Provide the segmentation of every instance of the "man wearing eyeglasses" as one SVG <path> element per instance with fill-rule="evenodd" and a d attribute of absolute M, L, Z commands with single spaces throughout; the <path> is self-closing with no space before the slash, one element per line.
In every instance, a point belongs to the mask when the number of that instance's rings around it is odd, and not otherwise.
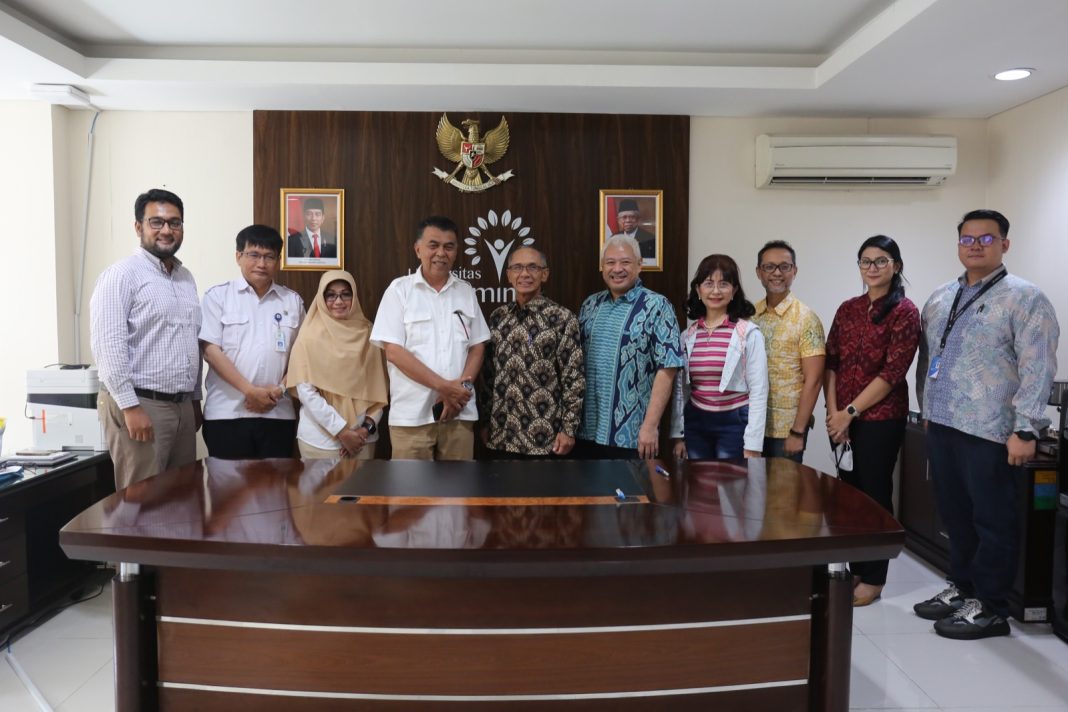
<path fill-rule="evenodd" d="M 203 436 L 210 456 L 226 459 L 251 459 L 292 456 L 296 431 L 295 408 L 283 385 L 292 345 L 305 314 L 303 302 L 298 293 L 275 282 L 283 242 L 278 230 L 264 225 L 249 225 L 236 235 L 236 258 L 241 277 L 208 289 L 202 302 L 203 320 L 199 335 L 204 357 L 209 367 L 205 381 L 206 395 Z"/>
<path fill-rule="evenodd" d="M 184 239 L 184 207 L 180 198 L 168 190 L 154 189 L 140 195 L 135 202 L 135 231 L 141 244 L 134 254 L 108 267 L 98 278 L 90 302 L 90 344 L 102 387 L 98 400 L 98 409 L 115 472 L 117 490 L 167 469 L 194 462 L 196 455 L 195 433 L 201 422 L 201 360 L 197 337 L 202 316 L 194 277 L 175 256 Z"/>
<path fill-rule="evenodd" d="M 385 352 L 390 384 L 389 427 L 394 459 L 470 460 L 473 456 L 475 422 L 478 418 L 473 383 L 482 366 L 486 342 L 491 337 L 474 289 L 469 283 L 454 276 L 451 271 L 459 248 L 459 227 L 448 217 L 430 216 L 419 224 L 414 248 L 421 265 L 414 273 L 394 279 L 383 295 L 371 332 L 371 343 Z"/>
<path fill-rule="evenodd" d="M 756 312 L 752 319 L 760 328 L 765 337 L 769 380 L 768 412 L 763 454 L 767 457 L 786 457 L 798 462 L 802 461 L 813 412 L 822 386 L 825 358 L 825 339 L 823 325 L 815 313 L 792 294 L 791 288 L 797 273 L 796 252 L 786 241 L 778 240 L 766 243 L 758 253 L 756 274 L 765 289 L 766 297 L 756 304 Z"/>
<path fill-rule="evenodd" d="M 966 214 L 958 226 L 957 249 L 965 274 L 935 290 L 921 312 L 922 329 L 917 370 L 917 391 L 927 425 L 927 455 L 939 513 L 948 532 L 950 556 L 949 587 L 913 608 L 920 617 L 934 621 L 935 633 L 953 639 L 975 639 L 1009 634 L 1007 598 L 1016 577 L 1019 549 L 1018 494 L 1024 465 L 1034 456 L 1039 432 L 1050 424 L 1045 411 L 1055 373 L 1059 327 L 1053 306 L 1038 287 L 1008 272 L 1002 261 L 1010 246 L 1008 219 L 994 210 L 975 210 Z"/>
<path fill-rule="evenodd" d="M 582 413 L 585 380 L 578 322 L 573 312 L 544 296 L 541 289 L 550 276 L 545 255 L 534 247 L 521 247 L 511 253 L 506 271 L 515 293 L 515 302 L 498 307 L 490 316 L 489 325 L 491 335 L 482 372 L 483 421 L 487 424 L 486 445 L 506 458 L 564 456 L 572 450 Z"/>

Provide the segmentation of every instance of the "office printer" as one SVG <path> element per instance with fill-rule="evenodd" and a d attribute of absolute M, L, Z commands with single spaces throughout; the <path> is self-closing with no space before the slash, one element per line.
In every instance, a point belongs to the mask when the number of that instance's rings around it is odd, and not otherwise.
<path fill-rule="evenodd" d="M 97 398 L 99 390 L 99 381 L 96 368 L 52 368 L 27 370 L 27 414 L 33 421 L 33 448 L 41 450 L 88 450 L 103 451 L 107 449 L 102 426 L 97 413 Z"/>

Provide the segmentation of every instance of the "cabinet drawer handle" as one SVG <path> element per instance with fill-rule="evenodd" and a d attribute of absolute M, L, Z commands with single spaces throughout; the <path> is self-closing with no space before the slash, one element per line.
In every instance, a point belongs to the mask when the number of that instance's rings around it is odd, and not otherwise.
<path fill-rule="evenodd" d="M 2 568 L 10 564 L 12 562 L 9 560 L 7 561 L 0 561 L 0 568 Z"/>
<path fill-rule="evenodd" d="M 7 604 L 0 605 L 0 613 L 2 613 L 15 605 L 12 603 L 5 603 Z"/>
<path fill-rule="evenodd" d="M 2 524 L 8 521 L 9 521 L 10 518 L 8 517 L 0 517 L 0 524 Z"/>

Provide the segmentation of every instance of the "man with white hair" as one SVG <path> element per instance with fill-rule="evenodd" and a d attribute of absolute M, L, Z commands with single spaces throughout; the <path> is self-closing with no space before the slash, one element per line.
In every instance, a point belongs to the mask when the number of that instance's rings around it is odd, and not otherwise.
<path fill-rule="evenodd" d="M 639 278 L 642 261 L 640 248 L 635 238 L 625 235 L 614 235 L 605 241 L 601 256 L 602 273 L 607 289 L 587 297 L 580 309 L 579 321 L 585 354 L 586 390 L 583 419 L 579 429 L 575 456 L 593 459 L 653 458 L 658 455 L 659 421 L 670 399 L 676 370 L 684 365 L 678 323 L 669 299 L 644 287 Z"/>

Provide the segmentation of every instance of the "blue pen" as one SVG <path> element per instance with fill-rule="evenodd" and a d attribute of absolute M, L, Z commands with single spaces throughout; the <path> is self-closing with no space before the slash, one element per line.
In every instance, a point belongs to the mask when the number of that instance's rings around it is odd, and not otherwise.
<path fill-rule="evenodd" d="M 616 498 L 621 501 L 625 501 L 626 497 L 625 493 L 621 489 L 617 488 L 615 490 Z"/>
<path fill-rule="evenodd" d="M 670 478 L 671 477 L 670 473 L 660 466 L 655 466 L 655 471 L 662 476 Z"/>

